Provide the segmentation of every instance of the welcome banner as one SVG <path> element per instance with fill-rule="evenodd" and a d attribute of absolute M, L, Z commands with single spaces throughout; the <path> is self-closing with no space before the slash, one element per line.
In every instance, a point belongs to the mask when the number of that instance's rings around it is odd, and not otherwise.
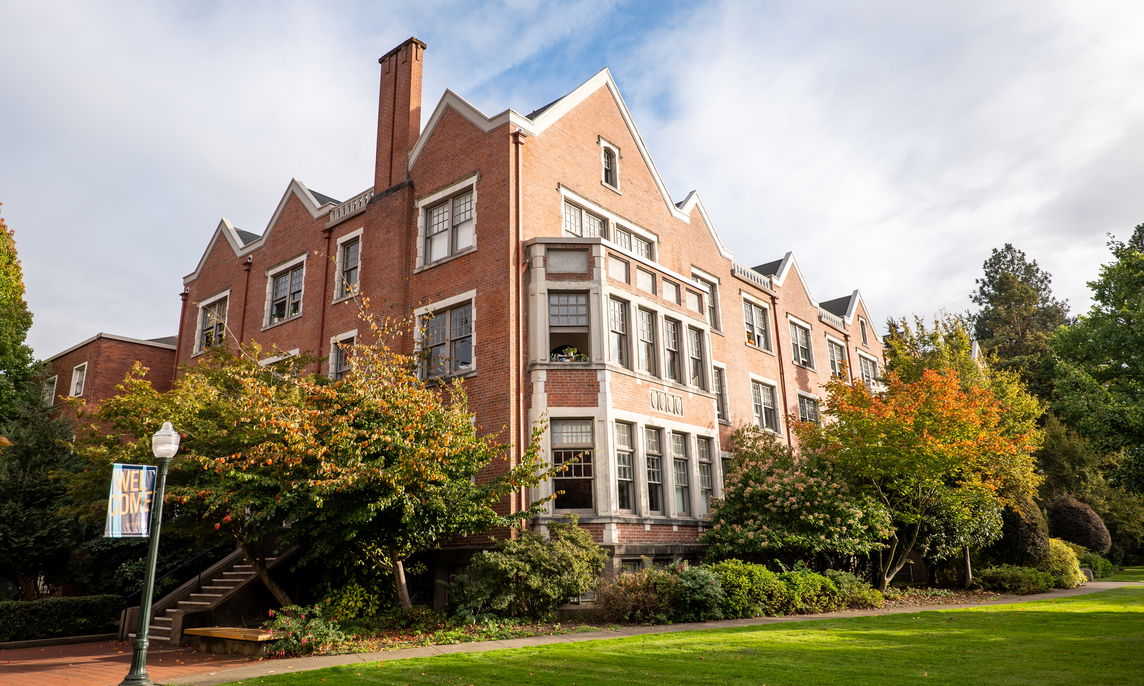
<path fill-rule="evenodd" d="M 104 536 L 113 538 L 132 537 L 147 537 L 149 533 L 149 519 L 154 492 L 157 470 L 155 466 L 124 464 L 114 463 L 113 467 Z"/>

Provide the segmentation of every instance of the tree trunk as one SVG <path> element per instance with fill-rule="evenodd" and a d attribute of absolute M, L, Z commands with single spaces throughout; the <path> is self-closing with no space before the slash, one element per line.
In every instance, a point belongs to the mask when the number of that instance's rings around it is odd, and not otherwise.
<path fill-rule="evenodd" d="M 391 554 L 391 567 L 394 577 L 395 586 L 397 593 L 399 604 L 402 609 L 407 609 L 411 608 L 411 602 L 404 569 L 403 562 L 396 554 Z"/>
<path fill-rule="evenodd" d="M 963 589 L 969 589 L 973 583 L 973 575 L 972 571 L 970 550 L 968 546 L 963 546 Z"/>
<path fill-rule="evenodd" d="M 294 605 L 294 602 L 288 593 L 276 582 L 272 578 L 263 558 L 253 554 L 249 545 L 245 542 L 240 541 L 239 546 L 247 562 L 252 565 L 265 586 L 282 606 Z"/>

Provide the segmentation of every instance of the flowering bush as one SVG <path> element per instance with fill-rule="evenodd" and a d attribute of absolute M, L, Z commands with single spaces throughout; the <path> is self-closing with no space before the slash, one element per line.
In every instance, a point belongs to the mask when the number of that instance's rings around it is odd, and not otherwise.
<path fill-rule="evenodd" d="M 744 427 L 735 432 L 733 439 L 735 458 L 729 474 L 725 475 L 724 500 L 713 502 L 712 529 L 702 536 L 712 557 L 769 558 L 778 550 L 795 559 L 806 559 L 821 553 L 863 554 L 880 547 L 882 538 L 891 532 L 889 516 L 884 507 L 870 498 L 858 495 L 834 474 L 829 462 L 806 450 L 802 456 L 756 427 Z"/>
<path fill-rule="evenodd" d="M 286 656 L 302 655 L 320 651 L 325 653 L 345 641 L 345 634 L 339 630 L 335 620 L 324 616 L 321 605 L 306 607 L 292 605 L 269 611 L 270 618 L 263 627 L 276 636 L 268 649 L 273 653 Z"/>

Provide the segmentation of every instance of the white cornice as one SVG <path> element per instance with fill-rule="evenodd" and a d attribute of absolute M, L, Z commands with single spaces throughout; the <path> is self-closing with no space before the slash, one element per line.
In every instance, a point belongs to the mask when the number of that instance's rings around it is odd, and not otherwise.
<path fill-rule="evenodd" d="M 54 355 L 43 361 L 50 362 L 92 343 L 101 338 L 120 341 L 163 349 L 175 350 L 176 346 L 172 344 L 168 344 L 122 336 L 104 333 L 101 332 Z"/>

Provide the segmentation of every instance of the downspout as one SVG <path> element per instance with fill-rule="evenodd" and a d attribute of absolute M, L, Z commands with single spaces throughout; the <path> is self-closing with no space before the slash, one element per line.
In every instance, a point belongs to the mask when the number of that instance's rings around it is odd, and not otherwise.
<path fill-rule="evenodd" d="M 325 243 L 322 293 L 319 307 L 320 313 L 319 320 L 317 348 L 317 372 L 321 373 L 322 355 L 322 348 L 324 340 L 325 324 L 328 299 L 330 254 L 330 249 L 332 237 L 332 226 L 322 229 L 325 239 Z"/>
<path fill-rule="evenodd" d="M 853 384 L 854 380 L 853 369 L 853 365 L 850 361 L 852 358 L 849 345 L 850 337 L 848 333 L 843 332 L 844 343 L 846 347 L 846 351 L 847 359 L 843 361 L 846 366 L 847 375 L 849 378 L 849 383 Z M 856 349 L 855 354 L 856 356 Z"/>
<path fill-rule="evenodd" d="M 527 296 L 524 275 L 526 269 L 522 248 L 523 233 L 522 228 L 523 215 L 522 202 L 522 159 L 525 134 L 519 127 L 512 134 L 514 158 L 514 232 L 510 254 L 510 262 L 513 266 L 513 278 L 517 282 L 510 285 L 510 290 L 516 297 L 510 299 L 511 306 L 510 315 L 516 329 L 513 343 L 515 347 L 513 358 L 517 361 L 518 372 L 509 376 L 516 377 L 517 387 L 512 400 L 517 403 L 516 450 L 510 453 L 510 469 L 518 465 L 523 455 L 528 437 L 526 391 L 528 387 L 526 330 L 520 316 L 521 309 L 526 306 Z M 521 486 L 516 496 L 516 504 L 510 503 L 515 512 L 526 508 L 527 498 L 526 486 Z M 515 527 L 510 535 L 517 536 Z"/>
<path fill-rule="evenodd" d="M 238 343 L 241 345 L 244 340 L 244 336 L 249 288 L 250 275 L 253 259 L 253 255 L 248 255 L 243 262 L 243 268 L 245 272 L 245 278 L 242 305 L 242 312 L 240 317 L 239 326 Z"/>
<path fill-rule="evenodd" d="M 183 337 L 185 329 L 185 324 L 187 305 L 189 294 L 188 290 L 185 286 L 183 290 L 180 294 L 181 303 L 180 312 L 180 318 L 176 343 L 175 360 L 173 367 L 171 380 L 173 384 L 177 376 L 177 372 L 179 365 L 180 356 L 183 348 Z"/>
<path fill-rule="evenodd" d="M 793 446 L 793 441 L 790 424 L 790 412 L 788 400 L 787 386 L 785 379 L 785 365 L 783 360 L 782 347 L 779 341 L 779 322 L 777 310 L 777 295 L 770 294 L 772 315 L 775 323 L 775 348 L 779 364 L 779 379 L 782 392 L 782 397 L 784 412 L 784 422 L 788 445 Z"/>

